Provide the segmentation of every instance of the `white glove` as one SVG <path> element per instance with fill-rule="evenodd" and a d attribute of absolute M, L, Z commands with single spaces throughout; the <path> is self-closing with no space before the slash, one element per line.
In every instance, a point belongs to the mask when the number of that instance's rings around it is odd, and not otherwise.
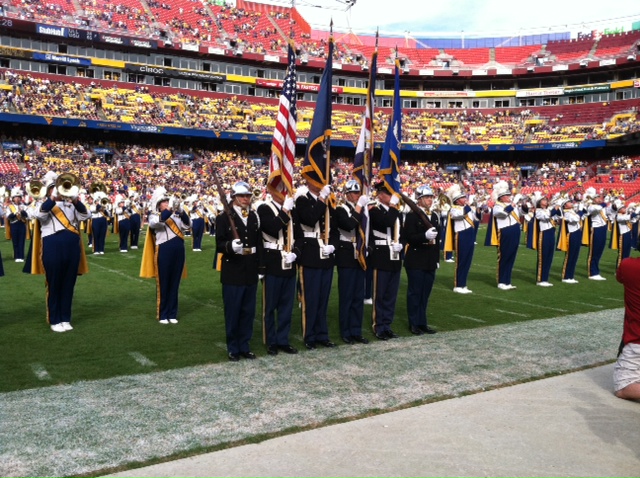
<path fill-rule="evenodd" d="M 258 278 L 259 280 L 263 280 L 265 276 L 264 274 L 258 274 Z"/>
<path fill-rule="evenodd" d="M 285 261 L 287 264 L 291 264 L 295 262 L 297 258 L 297 256 L 295 253 L 291 252 L 285 254 Z"/>
<path fill-rule="evenodd" d="M 319 197 L 324 200 L 325 199 L 330 195 L 331 191 L 330 187 L 329 185 L 325 185 L 321 190 L 319 194 Z"/>
<path fill-rule="evenodd" d="M 323 246 L 322 247 L 322 253 L 323 255 L 328 256 L 331 254 L 335 251 L 335 247 L 332 245 L 325 245 Z"/>
<path fill-rule="evenodd" d="M 397 253 L 398 252 L 402 251 L 403 247 L 402 243 L 394 242 L 392 244 L 391 242 L 391 247 L 392 251 Z"/>
<path fill-rule="evenodd" d="M 399 196 L 395 195 L 393 195 L 390 200 L 390 205 L 395 206 L 399 203 Z"/>
<path fill-rule="evenodd" d="M 295 206 L 295 202 L 293 198 L 289 197 L 285 199 L 282 208 L 287 211 L 291 211 Z"/>
<path fill-rule="evenodd" d="M 241 240 L 239 239 L 234 239 L 232 242 L 232 250 L 237 254 L 241 254 L 243 246 L 243 244 Z"/>
<path fill-rule="evenodd" d="M 364 208 L 368 205 L 369 201 L 369 197 L 365 195 L 361 195 L 356 204 L 362 208 Z"/>
<path fill-rule="evenodd" d="M 438 233 L 435 227 L 433 227 L 431 228 L 425 232 L 425 236 L 427 240 L 433 240 L 437 237 Z"/>

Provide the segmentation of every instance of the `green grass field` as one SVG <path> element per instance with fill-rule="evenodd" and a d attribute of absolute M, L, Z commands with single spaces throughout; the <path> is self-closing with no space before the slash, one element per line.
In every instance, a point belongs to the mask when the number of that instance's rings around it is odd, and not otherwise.
<path fill-rule="evenodd" d="M 5 276 L 0 279 L 0 392 L 4 392 L 185 367 L 195 365 L 227 361 L 225 345 L 224 322 L 219 275 L 213 268 L 214 240 L 206 235 L 201 253 L 192 253 L 190 239 L 186 241 L 188 278 L 181 283 L 179 325 L 159 325 L 155 319 L 155 281 L 138 278 L 142 249 L 125 254 L 119 252 L 115 235 L 108 235 L 105 256 L 88 255 L 90 273 L 79 278 L 75 291 L 73 314 L 74 331 L 61 334 L 51 332 L 45 319 L 45 289 L 43 276 L 32 276 L 22 273 L 22 264 L 13 262 L 11 241 L 0 240 Z M 512 291 L 499 291 L 496 287 L 496 249 L 482 246 L 485 229 L 481 229 L 468 285 L 475 293 L 464 296 L 453 293 L 453 264 L 441 262 L 429 308 L 429 324 L 441 332 L 473 328 L 623 307 L 622 288 L 615 280 L 614 273 L 616 252 L 606 249 L 601 264 L 602 275 L 609 279 L 604 282 L 588 281 L 586 275 L 586 247 L 582 251 L 576 276 L 580 283 L 576 285 L 562 284 L 559 278 L 564 253 L 556 252 L 551 276 L 552 288 L 536 287 L 534 274 L 535 253 L 521 244 L 513 275 L 513 282 L 518 288 Z M 403 274 L 397 305 L 394 331 L 403 336 L 409 336 L 406 314 L 406 280 Z M 340 345 L 337 329 L 338 295 L 333 291 L 329 311 L 330 335 Z M 261 356 L 267 354 L 262 343 L 262 329 L 258 310 L 251 349 Z M 305 353 L 301 340 L 300 312 L 295 309 L 291 343 Z M 374 341 L 370 325 L 371 306 L 365 306 L 364 335 Z M 337 272 L 334 277 L 334 290 L 337 285 Z"/>

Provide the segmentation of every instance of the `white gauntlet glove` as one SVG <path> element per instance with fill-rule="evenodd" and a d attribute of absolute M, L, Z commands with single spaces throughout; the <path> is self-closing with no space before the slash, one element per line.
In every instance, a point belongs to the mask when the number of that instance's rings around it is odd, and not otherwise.
<path fill-rule="evenodd" d="M 369 201 L 369 197 L 365 195 L 361 195 L 356 204 L 362 208 L 364 208 L 368 205 Z"/>
<path fill-rule="evenodd" d="M 392 251 L 397 253 L 402 251 L 403 247 L 402 243 L 394 242 L 392 244 L 391 242 L 391 247 Z"/>
<path fill-rule="evenodd" d="M 335 251 L 335 247 L 332 245 L 325 245 L 323 246 L 322 247 L 322 253 L 323 255 L 328 256 L 331 254 Z"/>
<path fill-rule="evenodd" d="M 325 199 L 330 195 L 331 191 L 330 187 L 329 185 L 325 185 L 321 190 L 319 194 L 319 197 L 324 200 Z"/>
<path fill-rule="evenodd" d="M 291 264 L 295 262 L 297 258 L 297 256 L 295 253 L 291 252 L 285 254 L 285 261 L 287 264 Z"/>
<path fill-rule="evenodd" d="M 433 227 L 431 228 L 425 232 L 425 236 L 427 240 L 433 240 L 437 237 L 438 233 L 435 227 Z"/>
<path fill-rule="evenodd" d="M 241 254 L 242 253 L 243 245 L 242 241 L 239 239 L 234 239 L 232 242 L 232 246 L 231 246 L 234 253 L 239 254 Z"/>
<path fill-rule="evenodd" d="M 390 200 L 390 205 L 392 206 L 394 206 L 398 205 L 399 201 L 399 197 L 397 195 L 393 195 Z"/>
<path fill-rule="evenodd" d="M 295 202 L 293 198 L 289 197 L 285 199 L 282 208 L 283 206 L 283 209 L 287 211 L 287 212 L 292 210 L 295 206 Z"/>

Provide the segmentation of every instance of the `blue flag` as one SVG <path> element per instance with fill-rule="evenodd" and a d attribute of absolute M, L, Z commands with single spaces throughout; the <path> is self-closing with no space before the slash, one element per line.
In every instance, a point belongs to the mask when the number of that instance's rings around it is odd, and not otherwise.
<path fill-rule="evenodd" d="M 301 173 L 303 177 L 316 187 L 320 188 L 331 183 L 331 176 L 329 167 L 330 157 L 331 120 L 332 110 L 332 65 L 334 45 L 333 37 L 329 38 L 329 50 L 326 65 L 321 79 L 319 92 L 313 117 Z"/>
<path fill-rule="evenodd" d="M 379 172 L 379 177 L 390 191 L 400 192 L 399 162 L 400 158 L 400 147 L 402 136 L 402 112 L 399 88 L 400 77 L 399 73 L 400 67 L 398 58 L 395 61 L 395 74 L 394 97 L 392 118 L 389 124 L 381 158 Z"/>

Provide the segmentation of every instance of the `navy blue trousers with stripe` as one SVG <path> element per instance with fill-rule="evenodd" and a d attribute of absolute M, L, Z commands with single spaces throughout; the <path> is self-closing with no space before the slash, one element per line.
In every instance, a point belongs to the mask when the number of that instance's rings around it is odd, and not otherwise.
<path fill-rule="evenodd" d="M 185 261 L 184 241 L 179 237 L 175 237 L 157 246 L 156 255 L 157 277 L 156 276 L 157 294 L 157 320 L 177 319 L 178 309 L 178 294 Z"/>
<path fill-rule="evenodd" d="M 202 240 L 204 232 L 205 224 L 203 218 L 198 218 L 191 221 L 193 245 L 193 249 L 202 249 Z"/>
<path fill-rule="evenodd" d="M 130 246 L 134 246 L 139 247 L 139 237 L 141 226 L 141 218 L 140 214 L 132 214 L 129 219 L 130 223 Z"/>
<path fill-rule="evenodd" d="M 14 223 L 10 224 L 10 228 L 12 239 L 13 251 L 14 255 L 14 259 L 25 259 L 24 253 L 26 238 L 27 227 L 25 223 L 21 221 L 17 221 Z"/>
<path fill-rule="evenodd" d="M 107 219 L 103 217 L 92 219 L 92 227 L 91 225 L 92 232 L 93 248 L 93 252 L 104 252 L 105 246 L 105 242 L 107 231 Z"/>
<path fill-rule="evenodd" d="M 512 271 L 514 266 L 520 240 L 520 236 L 521 232 L 519 223 L 500 229 L 498 232 L 499 239 L 498 254 L 498 283 L 510 285 L 511 283 Z"/>
<path fill-rule="evenodd" d="M 427 326 L 427 310 L 429 299 L 435 279 L 436 274 L 436 270 L 406 269 L 407 277 L 407 308 L 409 327 L 422 327 Z M 473 232 L 473 228 L 468 230 Z"/>
<path fill-rule="evenodd" d="M 374 333 L 378 334 L 389 331 L 393 322 L 397 297 L 400 281 L 401 271 L 390 271 L 374 269 L 373 286 L 373 307 L 372 324 Z"/>
<path fill-rule="evenodd" d="M 119 221 L 118 225 L 119 229 L 119 246 L 120 250 L 128 250 L 128 245 L 130 230 L 130 219 L 124 219 Z"/>
<path fill-rule="evenodd" d="M 455 239 L 456 259 L 456 266 L 454 287 L 466 287 L 468 276 L 472 262 L 474 252 L 476 232 L 472 227 L 456 233 Z"/>
<path fill-rule="evenodd" d="M 548 282 L 552 263 L 556 245 L 555 240 L 555 228 L 551 228 L 544 231 L 540 231 L 538 235 L 537 254 L 536 282 Z"/>
<path fill-rule="evenodd" d="M 576 267 L 582 245 L 582 229 L 569 234 L 569 248 L 565 255 L 563 267 L 562 279 L 574 279 Z"/>
<path fill-rule="evenodd" d="M 595 276 L 600 274 L 599 263 L 605 248 L 608 229 L 605 225 L 600 227 L 593 227 L 591 231 L 589 250 L 589 254 L 587 260 L 587 264 L 589 276 Z"/>
<path fill-rule="evenodd" d="M 45 270 L 47 299 L 47 317 L 49 324 L 54 325 L 64 322 L 71 322 L 72 299 L 77 278 L 81 251 L 80 236 L 67 230 L 62 230 L 51 235 L 44 237 L 42 241 L 42 259 Z"/>
<path fill-rule="evenodd" d="M 361 336 L 364 307 L 363 303 L 365 292 L 366 271 L 360 268 L 356 268 L 338 267 L 339 311 L 339 325 L 341 337 Z"/>
<path fill-rule="evenodd" d="M 299 270 L 301 294 L 302 294 L 302 319 L 303 337 L 305 343 L 312 343 L 329 340 L 327 313 L 329 296 L 331 289 L 333 277 L 333 269 L 329 268 L 323 269 L 300 266 Z"/>

